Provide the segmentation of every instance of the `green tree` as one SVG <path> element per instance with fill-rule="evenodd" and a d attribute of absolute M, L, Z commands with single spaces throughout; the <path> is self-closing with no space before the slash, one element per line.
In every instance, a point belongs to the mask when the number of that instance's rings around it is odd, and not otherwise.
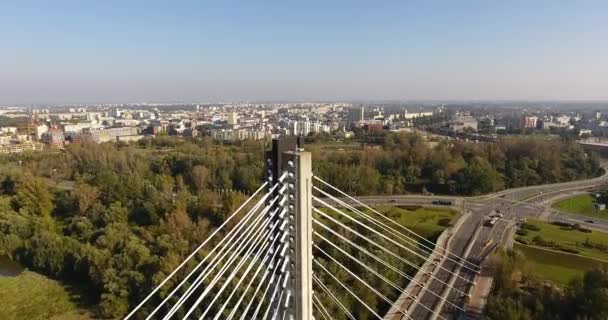
<path fill-rule="evenodd" d="M 100 195 L 100 192 L 98 188 L 90 185 L 81 181 L 79 181 L 75 186 L 73 193 L 72 193 L 80 214 L 84 215 L 89 208 L 97 201 Z"/>
<path fill-rule="evenodd" d="M 53 209 L 53 197 L 49 191 L 47 186 L 42 179 L 28 175 L 24 177 L 23 181 L 17 186 L 16 193 L 14 198 L 16 207 L 18 210 L 27 214 L 36 215 L 42 217 L 50 218 L 50 214 Z"/>
<path fill-rule="evenodd" d="M 193 167 L 191 176 L 192 182 L 195 188 L 199 191 L 204 190 L 208 188 L 208 184 L 211 172 L 210 171 L 207 167 L 200 165 L 198 165 Z"/>

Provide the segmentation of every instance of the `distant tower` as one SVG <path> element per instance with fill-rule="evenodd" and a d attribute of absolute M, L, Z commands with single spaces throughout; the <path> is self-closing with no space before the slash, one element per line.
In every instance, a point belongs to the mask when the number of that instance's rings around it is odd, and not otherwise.
<path fill-rule="evenodd" d="M 358 122 L 364 120 L 364 107 L 360 107 L 360 108 L 353 107 L 350 111 L 350 121 L 353 122 Z"/>
<path fill-rule="evenodd" d="M 114 107 L 112 111 L 111 109 L 111 116 L 115 118 L 120 118 L 122 114 L 121 110 L 117 107 L 115 107 L 115 109 Z"/>
<path fill-rule="evenodd" d="M 29 118 L 27 130 L 28 134 L 28 140 L 32 141 L 32 131 L 31 127 L 33 124 L 33 112 L 29 106 L 28 107 L 28 114 Z"/>
<path fill-rule="evenodd" d="M 238 124 L 238 114 L 236 112 L 232 112 L 228 114 L 228 124 L 230 125 L 234 125 Z"/>
<path fill-rule="evenodd" d="M 600 120 L 602 115 L 600 111 L 596 111 L 595 118 L 596 116 L 596 120 Z"/>

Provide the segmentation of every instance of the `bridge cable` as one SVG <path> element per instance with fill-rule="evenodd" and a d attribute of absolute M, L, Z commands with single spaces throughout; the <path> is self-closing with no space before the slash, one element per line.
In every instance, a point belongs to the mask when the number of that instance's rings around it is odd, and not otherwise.
<path fill-rule="evenodd" d="M 205 240 L 175 269 L 149 294 L 123 319 L 126 320 L 133 316 L 155 293 L 167 282 L 198 252 L 222 229 L 235 217 L 240 210 L 244 207 L 262 190 L 267 186 L 268 182 L 265 182 L 240 206 Z"/>
<path fill-rule="evenodd" d="M 355 257 L 349 254 L 331 241 L 315 231 L 314 234 L 316 235 L 336 249 L 351 259 L 356 262 L 370 272 L 391 286 L 395 289 L 402 293 L 405 292 L 405 289 L 400 287 L 390 280 L 383 276 L 372 268 L 368 266 L 364 263 Z M 421 304 L 424 308 L 433 314 L 442 319 L 444 318 L 437 314 L 432 310 L 423 304 Z M 413 296 L 408 294 L 408 297 L 412 298 L 412 299 L 420 304 L 420 302 Z"/>
<path fill-rule="evenodd" d="M 366 229 L 370 231 L 405 250 L 426 261 L 428 258 L 405 246 L 370 227 L 360 222 L 332 206 L 327 203 L 319 198 L 313 196 L 313 199 L 336 212 L 352 221 Z M 472 281 L 461 276 L 434 262 L 431 262 L 439 268 L 450 273 L 451 274 L 461 279 L 470 284 L 474 284 Z"/>
<path fill-rule="evenodd" d="M 321 222 L 313 218 L 313 222 L 319 225 L 323 228 L 359 250 L 375 260 L 384 266 L 388 268 L 421 288 L 431 294 L 458 309 L 462 311 L 466 311 L 450 301 L 445 299 L 433 291 L 428 289 L 423 285 L 419 282 L 414 280 L 414 278 L 396 268 L 389 263 L 362 247 L 333 230 Z M 412 295 L 407 295 L 414 299 Z"/>
<path fill-rule="evenodd" d="M 314 258 L 313 262 L 317 265 L 326 273 L 336 282 L 352 296 L 367 309 L 379 320 L 383 320 L 383 318 L 374 310 L 369 306 L 360 298 L 354 293 L 335 276 L 320 263 L 315 259 Z"/>
<path fill-rule="evenodd" d="M 331 315 L 327 310 L 320 300 L 317 296 L 318 295 L 313 294 L 313 305 L 314 305 L 325 320 L 333 320 L 332 316 Z"/>
<path fill-rule="evenodd" d="M 200 318 L 202 320 L 222 293 L 231 282 L 233 278 L 237 276 L 240 269 L 246 263 L 248 258 L 258 245 L 262 244 L 261 245 L 254 261 L 255 262 L 259 256 L 259 254 L 270 245 L 261 241 L 266 239 L 274 230 L 274 229 L 267 231 L 263 234 L 263 238 L 258 237 L 258 238 L 252 245 L 248 251 L 242 256 L 241 260 L 233 270 L 222 286 L 219 291 L 215 293 L 214 297 L 208 305 L 206 309 L 201 316 Z M 232 293 L 224 303 L 214 318 L 214 320 L 217 320 L 221 313 L 232 296 Z M 251 261 L 240 279 L 242 280 L 246 275 L 253 265 Z M 234 289 L 236 290 L 241 281 L 239 281 Z"/>
<path fill-rule="evenodd" d="M 323 319 L 324 320 L 329 320 L 326 315 L 317 304 L 316 300 L 313 299 L 313 308 L 316 309 Z M 313 297 L 314 299 L 314 296 Z"/>
<path fill-rule="evenodd" d="M 406 231 L 406 232 L 415 236 L 425 242 L 429 244 L 428 248 L 436 245 L 433 242 L 422 236 L 418 234 L 412 230 L 402 225 L 386 216 L 362 202 L 330 184 L 317 176 L 312 177 L 325 185 L 341 194 L 351 200 L 381 217 L 391 223 Z M 451 252 L 446 248 L 437 247 L 449 255 L 453 256 L 459 259 L 463 259 L 458 255 Z M 479 266 L 464 259 L 464 262 L 475 268 L 479 269 Z"/>
<path fill-rule="evenodd" d="M 249 239 L 245 246 L 239 249 L 214 276 L 203 292 L 198 297 L 186 314 L 185 318 L 187 318 L 198 306 L 211 290 L 223 277 L 225 273 L 231 270 L 227 278 L 232 279 L 233 275 L 236 275 L 242 266 L 242 262 L 246 261 L 249 254 L 257 247 L 258 243 L 268 235 L 268 231 L 264 231 L 269 222 L 269 218 L 260 226 L 251 239 Z M 225 286 L 229 284 L 229 281 L 225 281 L 221 287 L 220 292 L 215 292 L 213 296 L 213 301 L 206 305 L 209 307 L 206 309 L 204 315 L 206 313 L 225 288 Z M 240 258 L 235 267 L 231 266 Z"/>
<path fill-rule="evenodd" d="M 408 312 L 404 310 L 397 306 L 395 302 L 390 300 L 383 294 L 371 285 L 366 282 L 360 277 L 358 276 L 348 268 L 341 263 L 318 246 L 319 245 L 314 244 L 313 246 L 322 253 L 348 273 L 356 279 L 363 284 L 375 294 L 383 300 L 391 305 L 396 307 L 401 313 L 409 319 L 414 320 L 411 316 L 409 316 Z M 443 320 L 446 319 L 439 317 Z"/>
<path fill-rule="evenodd" d="M 365 236 L 353 229 L 347 226 L 321 211 L 316 208 L 313 208 L 314 211 L 318 213 L 324 217 L 337 224 L 356 235 L 377 247 L 386 252 L 392 256 L 405 263 L 417 270 L 420 271 L 421 267 L 410 261 L 401 257 L 400 255 L 396 254 L 388 249 Z M 451 288 L 466 296 L 467 294 L 458 289 L 451 286 L 447 283 L 434 276 L 431 273 L 430 277 Z"/>
<path fill-rule="evenodd" d="M 278 313 L 281 308 L 281 303 L 283 300 L 284 295 L 285 291 L 284 288 L 281 287 L 281 289 L 278 301 L 277 302 L 276 308 L 275 308 L 271 318 L 272 320 L 276 320 L 278 315 Z M 270 308 L 270 305 L 269 306 Z"/>
<path fill-rule="evenodd" d="M 267 268 L 262 278 L 258 284 L 253 294 L 251 299 L 247 305 L 242 315 L 238 320 L 244 320 L 251 306 L 254 301 L 256 296 L 264 282 L 267 276 L 271 273 L 275 266 L 277 267 L 281 265 L 286 258 L 279 259 L 278 261 L 274 261 L 274 259 L 279 250 L 275 250 L 271 259 L 270 265 Z M 277 274 L 273 272 L 269 280 L 266 288 L 264 292 L 263 297 L 265 296 L 270 286 L 273 282 Z"/>
<path fill-rule="evenodd" d="M 218 280 L 227 270 L 227 266 L 231 266 L 238 257 L 244 253 L 242 251 L 252 247 L 252 241 L 256 241 L 262 233 L 269 221 L 267 218 L 261 225 L 255 224 L 255 233 L 248 233 L 247 239 L 241 242 L 222 267 L 217 271 L 215 273 L 213 277 L 205 287 L 204 291 L 198 297 L 195 305 L 191 305 L 191 308 L 187 311 L 189 312 L 193 311 L 198 303 L 211 291 Z M 176 307 L 177 311 L 203 283 L 207 276 L 211 275 L 213 271 L 212 270 L 205 274 L 201 273 L 191 288 L 192 289 Z M 176 311 L 173 312 L 170 316 Z M 252 231 L 253 229 L 248 231 Z"/>
<path fill-rule="evenodd" d="M 218 248 L 221 248 L 208 265 L 203 270 L 199 276 L 194 282 L 179 299 L 177 303 L 181 304 L 181 302 L 184 298 L 191 291 L 194 284 L 198 282 L 199 278 L 209 270 L 215 263 L 217 259 L 224 251 L 227 247 L 223 242 L 231 243 L 232 241 L 238 233 L 258 210 L 267 197 L 265 196 L 260 199 L 248 213 L 239 221 L 235 227 L 230 230 L 221 240 L 197 265 L 173 290 L 153 311 L 145 320 L 150 320 L 159 309 L 168 301 L 205 262 L 207 258 L 211 257 Z M 164 318 L 172 316 L 177 308 L 174 305 Z M 259 215 L 254 221 L 255 222 L 263 215 Z M 237 241 L 238 243 L 242 237 L 242 234 Z"/>
<path fill-rule="evenodd" d="M 225 245 L 214 257 L 211 262 L 207 265 L 190 286 L 183 295 L 171 309 L 163 319 L 164 320 L 170 319 L 207 277 L 223 260 L 229 253 L 231 255 L 228 260 L 230 261 L 240 249 L 248 240 L 255 227 L 259 225 L 260 220 L 262 219 L 269 208 L 267 205 L 246 228 L 244 232 L 238 235 L 238 240 L 231 242 L 238 233 L 234 233 L 229 240 L 230 245 L 227 250 Z M 263 204 L 266 198 L 262 198 L 258 204 Z M 235 251 L 231 251 L 236 245 L 240 246 Z M 239 227 L 238 232 L 243 228 Z M 206 258 L 211 255 L 207 255 Z"/>
<path fill-rule="evenodd" d="M 265 266 L 268 260 L 274 261 L 277 254 L 280 250 L 275 250 L 272 252 L 274 247 L 275 241 L 280 237 L 275 237 L 270 246 L 266 250 L 265 256 L 261 262 L 259 263 L 257 268 L 246 287 L 238 301 L 234 305 L 231 312 L 226 320 L 230 320 L 233 318 L 241 303 L 245 297 L 251 286 L 257 277 L 263 266 Z M 264 277 L 260 280 L 258 288 L 263 282 L 268 272 L 268 270 L 264 273 Z M 257 292 L 257 290 L 252 294 L 252 299 L 254 299 Z M 245 313 L 249 310 L 247 309 Z"/>
<path fill-rule="evenodd" d="M 274 278 L 277 274 L 278 273 L 273 273 L 268 283 L 262 296 L 266 297 L 268 293 L 271 286 L 275 280 Z M 254 313 L 251 318 L 252 319 L 257 319 L 257 316 L 263 304 L 260 301 L 254 311 Z M 278 275 L 278 279 L 276 279 L 277 283 L 279 284 L 284 280 L 285 274 Z M 276 284 L 272 296 L 272 301 L 274 300 L 274 296 L 276 293 Z M 245 318 L 245 313 L 241 318 L 241 320 Z"/>
<path fill-rule="evenodd" d="M 268 316 L 270 311 L 273 306 L 275 298 L 278 292 L 279 287 L 281 287 L 281 292 L 283 291 L 282 286 L 282 282 L 288 280 L 288 274 L 286 273 L 281 275 L 281 280 L 276 283 L 274 287 L 273 292 L 269 301 L 266 309 L 262 317 L 262 319 L 266 319 Z M 256 312 L 257 314 L 257 310 L 256 308 Z"/>
<path fill-rule="evenodd" d="M 433 249 L 429 247 L 415 239 L 400 232 L 376 219 L 367 214 L 360 210 L 335 197 L 319 188 L 313 186 L 313 188 L 321 193 L 330 199 L 343 206 L 347 209 L 354 213 L 355 213 L 369 221 L 380 228 L 384 231 L 389 233 L 397 237 L 425 253 L 432 254 Z M 471 268 L 464 264 L 469 261 L 461 257 L 458 257 L 459 261 L 450 257 L 450 255 L 445 255 L 447 259 L 465 268 L 474 273 L 478 273 L 480 271 Z"/>
<path fill-rule="evenodd" d="M 322 282 L 314 273 L 313 276 L 313 281 L 328 295 L 329 295 L 339 308 L 345 313 L 348 318 L 352 320 L 357 320 L 339 300 Z"/>
<path fill-rule="evenodd" d="M 262 234 L 264 234 L 262 230 L 264 230 L 270 222 L 270 218 L 266 218 L 265 222 L 261 225 L 251 238 L 247 239 L 247 244 L 234 253 L 231 257 L 215 276 L 210 283 L 205 289 L 188 311 L 185 316 L 186 318 L 193 312 L 203 299 L 211 290 L 215 284 L 219 281 L 222 276 L 234 262 L 237 257 L 242 254 L 242 253 L 246 248 L 251 247 L 251 241 L 254 241 L 255 244 Z M 271 207 L 266 207 L 265 210 L 266 211 Z M 198 285 L 199 285 L 203 282 L 201 281 Z M 233 271 L 236 272 L 237 270 Z"/>
<path fill-rule="evenodd" d="M 249 262 L 248 266 L 240 277 L 230 294 L 221 307 L 217 314 L 214 318 L 214 320 L 217 320 L 230 301 L 233 296 L 243 280 L 245 280 L 251 269 L 255 264 L 264 251 L 266 257 L 264 258 L 264 262 L 268 256 L 268 252 L 274 245 L 279 238 L 275 237 L 270 243 L 263 244 L 256 254 L 252 261 Z M 270 231 L 269 235 L 273 233 L 278 225 L 275 225 Z M 261 266 L 259 263 L 258 270 L 259 270 Z M 226 283 L 230 282 L 227 279 Z M 251 278 L 253 280 L 255 276 Z M 218 295 L 222 292 L 220 291 Z M 243 299 L 241 298 L 239 302 Z M 242 293 L 245 294 L 246 292 Z"/>

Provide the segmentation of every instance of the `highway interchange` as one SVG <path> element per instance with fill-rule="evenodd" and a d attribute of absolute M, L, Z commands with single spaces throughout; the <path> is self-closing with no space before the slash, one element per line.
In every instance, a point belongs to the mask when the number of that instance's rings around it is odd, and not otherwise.
<path fill-rule="evenodd" d="M 454 232 L 449 243 L 448 250 L 472 262 L 477 263 L 495 246 L 510 246 L 517 223 L 528 218 L 565 221 L 571 223 L 577 222 L 597 230 L 608 232 L 608 219 L 591 219 L 587 216 L 559 213 L 550 208 L 550 204 L 557 199 L 586 191 L 596 190 L 608 185 L 608 173 L 598 178 L 585 180 L 512 189 L 477 197 L 457 197 L 410 195 L 365 197 L 356 198 L 369 206 L 384 205 L 409 205 L 434 206 L 433 201 L 440 199 L 452 201 L 452 206 L 469 213 L 462 217 L 466 220 Z M 440 268 L 435 268 L 434 276 L 427 285 L 429 289 L 464 309 L 468 298 L 460 292 L 468 292 L 475 277 L 474 273 L 448 259 L 441 259 Z M 416 304 L 408 308 L 409 314 L 401 319 L 477 319 L 481 310 L 470 310 L 464 313 L 436 296 L 426 291 L 421 291 Z M 486 222 L 489 216 L 499 214 L 504 216 L 493 226 L 488 226 Z M 443 283 L 449 283 L 453 289 Z"/>

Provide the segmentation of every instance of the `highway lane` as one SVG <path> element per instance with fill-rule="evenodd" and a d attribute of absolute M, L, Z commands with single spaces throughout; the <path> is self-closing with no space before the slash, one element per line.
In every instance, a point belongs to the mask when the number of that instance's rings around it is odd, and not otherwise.
<path fill-rule="evenodd" d="M 481 221 L 478 215 L 470 215 L 468 219 L 452 237 L 449 247 L 450 251 L 460 256 L 464 253 L 471 237 L 474 233 Z M 437 279 L 432 279 L 428 285 L 428 290 L 432 291 L 440 295 L 442 294 L 450 281 L 451 277 L 450 272 L 445 270 L 453 271 L 457 268 L 457 263 L 451 260 L 445 259 L 440 264 L 443 269 L 437 268 L 433 276 Z M 414 319 L 427 319 L 434 314 L 426 308 L 434 309 L 441 299 L 427 291 L 423 291 L 418 300 L 418 304 L 411 308 L 410 316 Z M 402 318 L 407 320 L 407 317 Z M 423 307 L 422 305 L 426 306 L 427 308 Z"/>
<path fill-rule="evenodd" d="M 510 233 L 515 224 L 523 219 L 532 218 L 543 218 L 553 220 L 566 220 L 570 222 L 584 223 L 594 228 L 608 231 L 608 220 L 593 219 L 593 223 L 587 222 L 590 218 L 578 215 L 567 214 L 551 211 L 547 208 L 548 199 L 565 193 L 591 190 L 608 185 L 608 174 L 593 179 L 546 185 L 520 188 L 507 190 L 488 195 L 477 197 L 457 197 L 410 195 L 375 197 L 359 197 L 363 202 L 368 201 L 373 205 L 432 205 L 433 200 L 442 199 L 453 201 L 453 207 L 469 211 L 472 213 L 461 229 L 453 235 L 449 249 L 456 254 L 463 255 L 468 243 L 472 241 L 471 249 L 467 257 L 469 261 L 479 263 L 482 256 L 486 254 L 486 250 L 497 245 L 509 245 L 511 241 Z M 465 306 L 467 297 L 460 292 L 468 292 L 472 285 L 459 277 L 471 280 L 475 279 L 475 274 L 465 269 L 458 270 L 456 263 L 444 259 L 441 264 L 445 269 L 458 272 L 458 276 L 451 275 L 448 271 L 437 269 L 435 276 L 442 281 L 430 279 L 427 287 L 440 295 L 447 293 L 448 300 L 459 306 Z M 414 319 L 436 319 L 440 317 L 447 319 L 456 319 L 460 314 L 456 308 L 448 304 L 439 303 L 440 299 L 424 290 L 419 298 L 418 304 L 411 307 L 409 315 Z M 475 225 L 484 222 L 489 216 L 500 213 L 503 217 L 492 227 L 482 226 L 479 233 L 474 232 Z M 474 319 L 479 317 L 479 313 L 467 313 L 466 318 Z M 453 283 L 454 290 L 440 282 Z M 435 311 L 430 311 L 422 305 Z"/>
<path fill-rule="evenodd" d="M 462 256 L 469 247 L 469 260 L 478 262 L 487 249 L 498 244 L 505 245 L 512 243 L 508 229 L 523 219 L 531 218 L 575 221 L 590 224 L 584 221 L 590 218 L 575 215 L 564 215 L 547 209 L 547 204 L 551 198 L 573 192 L 587 191 L 608 184 L 608 174 L 599 177 L 593 179 L 546 185 L 511 189 L 487 195 L 474 197 L 421 195 L 363 196 L 355 197 L 360 201 L 369 206 L 424 206 L 447 207 L 449 206 L 435 204 L 434 200 L 444 200 L 452 202 L 450 207 L 471 213 L 461 228 L 453 235 L 449 245 L 449 250 Z M 453 303 L 463 307 L 466 303 L 465 295 L 460 292 L 469 292 L 470 284 L 459 277 L 473 280 L 475 275 L 467 270 L 457 268 L 457 263 L 443 258 L 440 264 L 443 268 L 435 268 L 434 275 L 437 279 L 425 276 L 427 288 L 440 295 L 445 295 Z M 448 319 L 454 318 L 456 309 L 448 304 L 438 303 L 441 299 L 430 293 L 422 290 L 417 302 L 410 309 L 410 316 L 414 319 L 431 319 L 441 317 Z M 482 226 L 477 235 L 475 231 L 476 227 L 490 216 L 499 213 L 504 217 L 493 227 Z M 608 219 L 592 223 L 594 228 L 608 230 Z M 349 198 L 339 198 L 350 205 L 359 206 Z M 445 283 L 453 283 L 455 290 L 449 290 Z M 457 272 L 459 276 L 454 276 L 446 270 Z M 467 314 L 467 317 L 473 318 L 479 315 Z"/>

